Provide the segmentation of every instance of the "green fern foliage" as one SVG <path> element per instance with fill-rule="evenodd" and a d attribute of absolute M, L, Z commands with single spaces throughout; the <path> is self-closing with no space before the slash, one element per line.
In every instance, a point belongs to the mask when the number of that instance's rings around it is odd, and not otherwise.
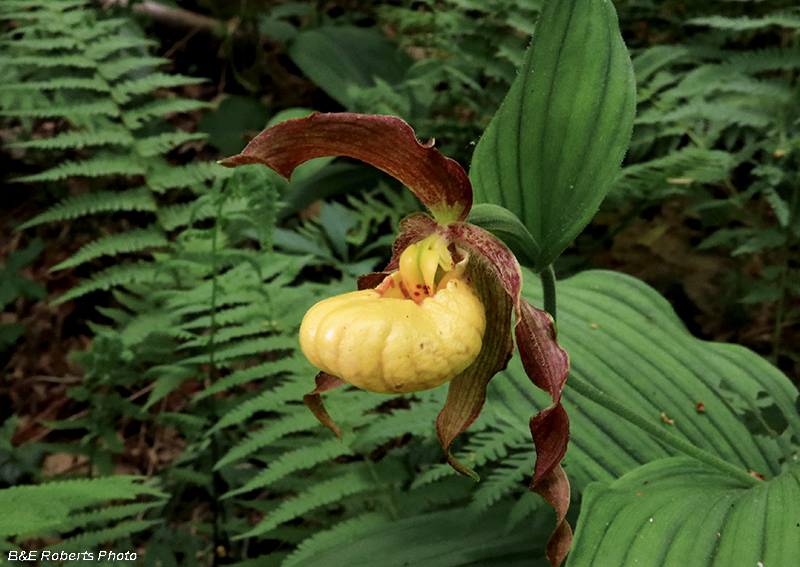
<path fill-rule="evenodd" d="M 31 183 L 57 183 L 76 177 L 95 180 L 95 185 L 123 185 L 124 190 L 97 190 L 69 197 L 23 225 L 21 229 L 103 213 L 157 212 L 158 204 L 154 194 L 203 183 L 227 172 L 206 163 L 176 168 L 166 161 L 166 154 L 188 142 L 202 139 L 204 135 L 176 130 L 163 120 L 163 114 L 201 108 L 202 102 L 175 98 L 159 99 L 149 94 L 154 90 L 201 82 L 197 79 L 163 72 L 157 69 L 167 60 L 149 55 L 147 50 L 152 44 L 128 18 L 114 18 L 88 8 L 88 3 L 67 1 L 33 2 L 11 0 L 0 7 L 0 18 L 15 22 L 2 39 L 10 55 L 0 65 L 7 79 L 0 87 L 4 116 L 16 118 L 32 126 L 29 119 L 59 117 L 69 125 L 49 138 L 11 140 L 11 146 L 27 151 L 78 152 L 82 159 L 56 160 L 55 167 L 16 180 Z M 164 249 L 168 241 L 154 224 L 151 228 L 108 236 L 89 245 L 59 267 L 66 268 L 124 254 L 147 258 L 153 250 Z M 140 279 L 147 269 L 140 266 L 103 273 L 65 297 L 70 299 L 96 289 L 105 289 Z"/>
<path fill-rule="evenodd" d="M 65 534 L 69 536 L 49 549 L 54 550 L 82 551 L 94 549 L 107 542 L 114 542 L 150 527 L 158 522 L 151 520 L 139 520 L 141 516 L 162 505 L 166 495 L 152 485 L 142 482 L 142 477 L 115 476 L 92 479 L 56 481 L 34 486 L 18 486 L 0 490 L 0 507 L 5 511 L 0 521 L 0 536 L 8 541 L 3 547 L 6 552 L 19 549 L 14 542 L 33 536 L 44 537 L 60 536 Z"/>

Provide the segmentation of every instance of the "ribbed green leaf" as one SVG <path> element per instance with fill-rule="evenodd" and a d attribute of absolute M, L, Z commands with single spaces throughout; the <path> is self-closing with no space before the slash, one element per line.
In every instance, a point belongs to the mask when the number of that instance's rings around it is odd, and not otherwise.
<path fill-rule="evenodd" d="M 573 567 L 635 565 L 639 567 L 764 567 L 797 565 L 800 558 L 800 467 L 797 463 L 778 477 L 751 488 L 743 487 L 727 477 L 688 458 L 671 458 L 648 464 L 626 475 L 609 486 L 594 483 L 585 493 L 575 541 L 567 565 Z"/>
<path fill-rule="evenodd" d="M 790 458 L 792 437 L 800 441 L 800 415 L 798 411 L 798 391 L 782 373 L 754 353 L 736 345 L 705 342 L 690 336 L 666 300 L 645 284 L 627 275 L 603 271 L 588 271 L 559 283 L 559 342 L 571 356 L 571 375 L 591 384 L 654 423 L 729 462 L 769 477 L 780 474 L 782 462 Z M 577 489 L 594 480 L 611 481 L 645 463 L 676 454 L 614 414 L 573 391 L 567 379 L 564 404 L 572 422 L 572 435 L 564 467 Z M 509 380 L 498 377 L 490 383 L 487 407 L 501 423 L 513 423 L 523 431 L 528 425 L 515 416 L 530 414 L 550 403 L 546 398 L 537 398 L 516 358 L 505 373 Z M 534 304 L 542 304 L 536 280 L 528 272 L 524 296 Z"/>
<path fill-rule="evenodd" d="M 589 221 L 609 189 L 629 142 L 634 115 L 635 89 L 631 63 L 620 34 L 613 4 L 604 0 L 552 0 L 545 3 L 531 44 L 522 67 L 506 98 L 476 148 L 470 174 L 474 186 L 476 203 L 484 202 L 504 206 L 520 218 L 541 248 L 535 266 L 542 268 L 554 260 Z"/>

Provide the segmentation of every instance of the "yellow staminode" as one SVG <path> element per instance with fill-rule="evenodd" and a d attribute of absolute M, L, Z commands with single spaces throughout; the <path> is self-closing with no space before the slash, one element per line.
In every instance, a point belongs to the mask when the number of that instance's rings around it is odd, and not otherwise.
<path fill-rule="evenodd" d="M 387 277 L 378 288 L 353 292 L 325 300 L 312 307 L 304 318 L 300 332 L 300 341 L 303 352 L 316 367 L 362 389 L 380 393 L 397 393 L 419 391 L 436 387 L 450 380 L 465 370 L 475 359 L 480 351 L 486 324 L 484 308 L 474 288 L 465 276 L 466 259 L 455 265 L 443 236 L 432 235 L 421 242 L 408 247 L 401 256 L 398 271 Z"/>

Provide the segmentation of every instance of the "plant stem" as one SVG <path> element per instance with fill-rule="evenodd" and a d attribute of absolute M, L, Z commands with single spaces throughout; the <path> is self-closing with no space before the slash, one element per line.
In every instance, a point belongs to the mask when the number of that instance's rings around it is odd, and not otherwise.
<path fill-rule="evenodd" d="M 540 274 L 543 290 L 544 309 L 552 316 L 554 321 L 556 320 L 556 281 L 554 269 L 551 264 L 541 271 Z"/>
<path fill-rule="evenodd" d="M 660 442 L 700 461 L 732 477 L 749 486 L 755 486 L 763 482 L 748 472 L 718 457 L 665 430 L 663 426 L 649 421 L 612 397 L 575 375 L 570 375 L 567 384 L 575 391 L 596 403 L 611 411 L 626 421 L 646 432 Z"/>
<path fill-rule="evenodd" d="M 784 231 L 786 235 L 786 243 L 782 252 L 782 263 L 780 267 L 779 280 L 779 284 L 780 294 L 776 308 L 775 323 L 775 330 L 773 336 L 772 354 L 771 358 L 774 365 L 778 366 L 779 355 L 781 347 L 783 326 L 784 326 L 785 306 L 787 291 L 787 279 L 789 268 L 789 251 L 793 243 L 793 233 L 792 228 L 794 224 L 800 196 L 800 187 L 796 186 L 793 189 L 792 200 L 790 207 L 790 214 L 785 226 Z"/>

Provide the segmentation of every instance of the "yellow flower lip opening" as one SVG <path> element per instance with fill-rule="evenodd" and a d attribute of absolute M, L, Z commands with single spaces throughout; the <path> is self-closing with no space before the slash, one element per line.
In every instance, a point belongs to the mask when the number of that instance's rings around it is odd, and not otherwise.
<path fill-rule="evenodd" d="M 330 298 L 314 305 L 305 316 L 300 331 L 301 348 L 308 359 L 320 369 L 364 390 L 380 393 L 402 393 L 431 389 L 449 381 L 464 371 L 477 357 L 481 349 L 486 326 L 485 309 L 474 287 L 465 275 L 467 259 L 454 263 L 445 238 L 435 233 L 419 243 L 410 245 L 401 255 L 399 270 L 389 276 L 375 289 L 358 291 Z"/>

